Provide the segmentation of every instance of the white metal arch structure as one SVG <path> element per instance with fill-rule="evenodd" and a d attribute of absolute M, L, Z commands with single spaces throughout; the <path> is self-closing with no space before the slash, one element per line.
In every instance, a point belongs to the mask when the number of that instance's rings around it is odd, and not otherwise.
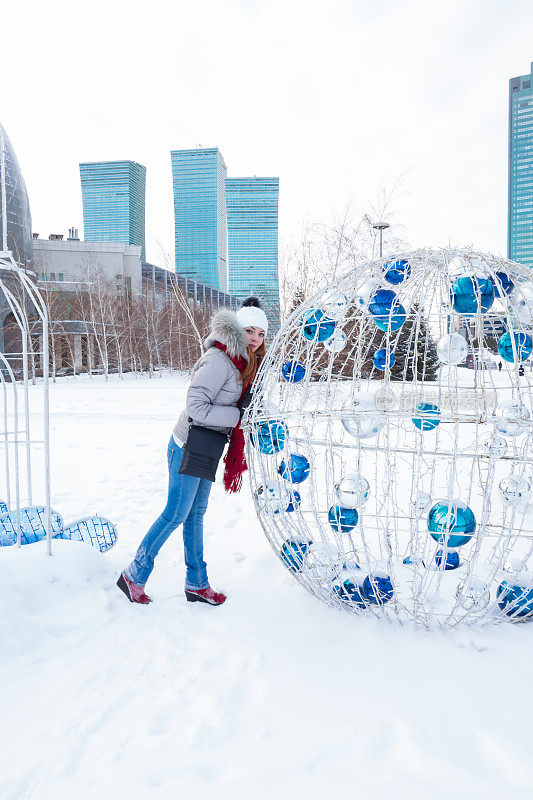
<path fill-rule="evenodd" d="M 0 125 L 1 248 L 0 253 L 0 297 L 4 311 L 1 322 L 10 311 L 21 347 L 20 352 L 0 352 L 0 381 L 2 385 L 3 410 L 0 443 L 4 450 L 2 462 L 4 466 L 3 489 L 9 510 L 17 515 L 17 545 L 21 546 L 21 532 L 19 518 L 21 508 L 31 506 L 36 499 L 46 506 L 46 529 L 48 553 L 51 554 L 49 411 L 49 359 L 48 314 L 43 300 L 27 269 L 20 266 L 8 244 L 8 203 L 6 173 L 6 142 Z M 29 384 L 29 346 L 32 326 L 37 325 L 42 345 L 40 350 L 32 349 L 32 357 L 39 357 L 43 382 L 39 385 L 42 420 L 42 431 L 35 433 L 30 411 Z M 34 496 L 32 468 L 36 445 L 42 446 L 42 463 L 39 467 L 39 486 L 38 498 Z"/>

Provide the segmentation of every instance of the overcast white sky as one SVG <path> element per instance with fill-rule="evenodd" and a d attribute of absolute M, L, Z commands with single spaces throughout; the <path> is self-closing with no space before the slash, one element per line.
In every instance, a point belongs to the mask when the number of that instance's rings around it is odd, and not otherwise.
<path fill-rule="evenodd" d="M 398 232 L 413 245 L 469 244 L 504 255 L 506 250 L 508 78 L 528 72 L 533 58 L 533 6 L 531 0 L 293 0 L 174 0 L 108 0 L 2 3 L 2 60 L 4 68 L 0 93 L 0 117 L 15 147 L 29 191 L 34 230 L 43 236 L 82 224 L 78 162 L 130 158 L 147 166 L 147 256 L 161 264 L 160 246 L 174 254 L 170 150 L 199 146 L 219 146 L 231 176 L 262 175 L 280 177 L 280 235 L 283 242 L 298 236 L 306 221 L 329 222 L 341 215 L 349 202 L 356 208 L 367 208 L 383 185 L 392 185 L 404 175 L 394 206 L 394 220 L 404 227 Z"/>

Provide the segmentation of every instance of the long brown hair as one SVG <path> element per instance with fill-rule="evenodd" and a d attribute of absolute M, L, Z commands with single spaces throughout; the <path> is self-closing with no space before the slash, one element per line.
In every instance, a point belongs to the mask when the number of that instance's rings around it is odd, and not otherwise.
<path fill-rule="evenodd" d="M 264 340 L 254 352 L 249 346 L 247 347 L 248 363 L 243 373 L 241 373 L 241 377 L 243 386 L 250 385 L 253 383 L 262 360 L 266 353 L 266 349 Z"/>

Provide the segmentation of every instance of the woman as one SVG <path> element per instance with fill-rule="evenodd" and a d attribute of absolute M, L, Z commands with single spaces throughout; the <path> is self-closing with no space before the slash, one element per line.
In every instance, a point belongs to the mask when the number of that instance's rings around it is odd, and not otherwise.
<path fill-rule="evenodd" d="M 185 594 L 188 601 L 220 605 L 226 600 L 225 594 L 213 591 L 209 584 L 203 553 L 203 521 L 218 459 L 212 460 L 203 452 L 204 444 L 194 452 L 193 440 L 208 440 L 229 438 L 229 446 L 225 461 L 224 485 L 227 491 L 238 491 L 242 482 L 242 474 L 246 467 L 244 456 L 244 439 L 240 424 L 244 411 L 251 399 L 250 388 L 265 352 L 264 340 L 268 329 L 268 320 L 257 299 L 251 296 L 236 313 L 225 310 L 219 312 L 212 318 L 210 334 L 205 343 L 206 351 L 194 366 L 184 409 L 175 426 L 168 447 L 169 486 L 167 505 L 141 542 L 133 562 L 122 572 L 117 584 L 132 602 L 146 604 L 152 601 L 144 592 L 145 584 L 153 569 L 155 557 L 172 532 L 182 523 L 186 569 Z"/>

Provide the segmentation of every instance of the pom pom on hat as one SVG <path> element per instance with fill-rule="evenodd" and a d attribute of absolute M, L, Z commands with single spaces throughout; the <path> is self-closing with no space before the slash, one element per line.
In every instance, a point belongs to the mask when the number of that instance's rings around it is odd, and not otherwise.
<path fill-rule="evenodd" d="M 243 328 L 250 327 L 257 327 L 262 329 L 266 335 L 268 328 L 268 319 L 260 304 L 258 298 L 254 296 L 250 296 L 243 301 L 241 308 L 237 310 L 236 315 L 238 322 Z"/>

